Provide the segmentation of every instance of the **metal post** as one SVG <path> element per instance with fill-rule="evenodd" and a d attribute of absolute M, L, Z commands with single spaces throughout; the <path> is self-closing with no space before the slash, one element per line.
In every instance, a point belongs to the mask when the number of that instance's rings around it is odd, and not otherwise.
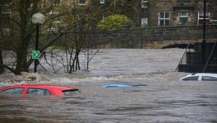
<path fill-rule="evenodd" d="M 205 64 L 206 62 L 206 29 L 207 23 L 206 25 L 207 21 L 206 23 L 207 19 L 207 13 L 206 15 L 207 11 L 207 5 L 206 7 L 207 3 L 207 2 L 208 1 L 204 0 L 203 5 L 204 5 L 203 8 L 203 35 L 202 48 L 201 46 L 202 50 L 202 63 Z"/>
<path fill-rule="evenodd" d="M 36 37 L 35 48 L 36 52 L 38 50 L 39 36 L 39 29 L 40 25 L 38 24 L 36 24 Z M 36 74 L 37 70 L 38 60 L 36 58 L 34 61 L 34 71 Z"/>
<path fill-rule="evenodd" d="M 90 54 L 90 53 L 89 49 L 90 51 L 89 47 L 90 49 L 89 44 L 89 40 L 92 40 L 90 39 L 89 38 L 91 37 L 88 37 L 88 39 L 86 37 L 87 43 L 87 68 L 86 68 L 88 72 L 89 70 L 89 64 L 90 56 L 89 58 Z M 91 36 L 88 34 L 90 33 L 86 34 L 88 36 Z"/>
<path fill-rule="evenodd" d="M 105 11 L 105 7 L 104 9 L 105 5 L 105 0 L 100 0 L 100 3 L 102 11 L 102 19 L 104 22 L 105 14 L 104 16 Z"/>

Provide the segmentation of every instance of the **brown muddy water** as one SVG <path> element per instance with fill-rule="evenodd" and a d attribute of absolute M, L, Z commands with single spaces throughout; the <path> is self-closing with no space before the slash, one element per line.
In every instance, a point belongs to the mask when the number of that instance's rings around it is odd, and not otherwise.
<path fill-rule="evenodd" d="M 18 97 L 0 96 L 0 123 L 217 123 L 217 82 L 185 82 L 177 80 L 186 73 L 175 72 L 175 69 L 183 52 L 181 49 L 168 49 L 164 50 L 142 49 L 106 49 L 99 53 L 91 64 L 90 72 L 88 73 L 82 73 L 71 76 L 72 75 L 57 74 L 46 74 L 55 81 L 53 83 L 64 85 L 75 85 L 80 87 L 81 93 L 68 97 L 54 98 L 56 97 Z M 127 84 L 130 86 L 126 88 L 104 88 L 104 85 L 109 83 Z M 58 82 L 62 77 L 66 77 L 74 81 L 73 83 L 67 82 Z M 85 76 L 83 76 L 84 74 L 89 74 Z"/>

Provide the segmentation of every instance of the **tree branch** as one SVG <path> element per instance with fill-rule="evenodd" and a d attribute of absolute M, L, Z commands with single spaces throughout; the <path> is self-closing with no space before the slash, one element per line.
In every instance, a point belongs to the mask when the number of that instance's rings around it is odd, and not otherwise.
<path fill-rule="evenodd" d="M 12 68 L 6 65 L 2 64 L 0 64 L 0 67 L 5 68 L 12 72 L 13 73 L 17 74 L 16 73 L 16 71 Z"/>

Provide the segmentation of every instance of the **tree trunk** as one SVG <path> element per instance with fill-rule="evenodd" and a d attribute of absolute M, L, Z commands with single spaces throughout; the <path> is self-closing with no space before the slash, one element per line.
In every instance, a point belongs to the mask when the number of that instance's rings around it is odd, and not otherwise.
<path fill-rule="evenodd" d="M 18 46 L 16 50 L 16 58 L 17 56 L 16 61 L 17 59 L 16 64 L 15 74 L 20 74 L 22 72 L 28 72 L 28 66 L 27 62 L 28 48 L 29 42 L 31 39 L 31 35 L 28 35 L 26 29 L 26 25 L 23 25 L 24 29 L 25 30 L 21 30 L 21 36 L 20 43 L 18 43 Z"/>
<path fill-rule="evenodd" d="M 29 42 L 31 39 L 31 35 L 27 35 L 26 26 L 27 25 L 23 25 L 24 29 L 25 30 L 21 30 L 21 36 L 20 43 L 18 43 L 19 46 L 17 47 L 16 52 L 16 65 L 15 74 L 20 74 L 22 72 L 28 72 L 28 66 L 27 62 L 28 48 Z"/>
<path fill-rule="evenodd" d="M 79 59 L 80 49 L 76 52 L 76 71 L 79 70 L 80 70 L 80 63 Z"/>
<path fill-rule="evenodd" d="M 80 70 L 80 66 L 79 57 L 80 49 L 76 49 L 76 53 L 75 54 L 71 65 L 72 65 L 69 73 L 72 73 L 72 70 L 74 72 Z"/>
<path fill-rule="evenodd" d="M 0 50 L 0 74 L 4 72 L 3 63 L 3 61 L 2 50 Z"/>
<path fill-rule="evenodd" d="M 33 29 L 33 24 L 32 26 L 30 22 L 29 24 L 30 18 L 31 20 L 31 15 L 29 11 L 28 12 L 28 7 L 30 7 L 31 3 L 31 1 L 20 0 L 19 3 L 19 9 L 20 23 L 21 26 L 20 31 L 20 38 L 17 44 L 16 53 L 16 65 L 15 74 L 20 74 L 22 72 L 27 72 L 28 70 L 27 58 L 28 52 L 28 46 L 32 36 L 32 33 L 30 32 L 34 32 Z"/>
<path fill-rule="evenodd" d="M 22 48 L 24 49 L 19 49 L 17 52 L 17 58 L 16 65 L 15 74 L 20 74 L 22 72 L 27 72 L 28 71 L 27 58 L 27 52 L 26 48 Z"/>

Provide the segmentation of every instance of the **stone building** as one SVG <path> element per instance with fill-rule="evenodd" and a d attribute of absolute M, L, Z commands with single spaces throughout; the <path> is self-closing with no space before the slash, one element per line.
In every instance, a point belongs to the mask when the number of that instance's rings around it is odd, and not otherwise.
<path fill-rule="evenodd" d="M 142 27 L 147 26 L 193 26 L 201 24 L 201 23 L 203 19 L 203 0 L 140 0 L 140 6 L 138 13 L 134 14 L 139 16 L 140 20 L 135 22 L 137 26 L 138 25 L 141 25 Z M 43 1 L 43 5 L 48 5 L 52 3 L 54 5 L 63 5 L 73 7 L 73 5 L 78 5 L 76 4 L 83 6 L 83 5 L 87 5 L 91 0 L 41 0 Z M 216 0 L 207 0 L 207 4 L 208 8 L 207 16 L 209 23 L 214 23 L 217 18 L 217 14 L 216 16 L 217 10 L 217 4 Z M 109 0 L 99 0 L 100 4 L 101 2 L 105 3 Z"/>
<path fill-rule="evenodd" d="M 81 5 L 85 5 L 88 4 L 88 0 L 42 0 L 42 6 L 47 6 L 52 4 L 52 5 L 56 6 L 61 5 L 73 7 L 73 5 L 77 4 L 83 6 Z"/>
<path fill-rule="evenodd" d="M 203 0 L 141 0 L 141 9 L 143 13 L 141 16 L 141 24 L 142 26 L 146 25 L 153 26 L 192 26 L 201 24 L 203 20 Z M 216 17 L 215 12 L 216 14 L 216 4 L 210 3 L 214 1 L 211 1 L 207 0 L 207 20 L 210 24 L 214 22 L 215 22 Z"/>
<path fill-rule="evenodd" d="M 9 18 L 11 14 L 10 3 L 11 0 L 3 0 L 1 1 L 0 2 L 0 28 L 1 36 L 10 35 L 7 33 L 10 33 L 10 29 L 9 24 L 10 26 L 8 19 Z"/>

